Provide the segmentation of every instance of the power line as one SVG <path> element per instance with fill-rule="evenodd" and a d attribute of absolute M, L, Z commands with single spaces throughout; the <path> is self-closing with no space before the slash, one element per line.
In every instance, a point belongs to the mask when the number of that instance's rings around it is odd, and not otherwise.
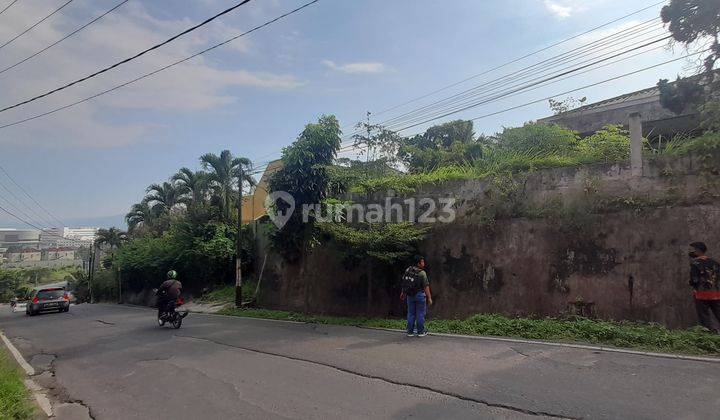
<path fill-rule="evenodd" d="M 320 0 L 313 0 L 301 6 L 238 35 L 200 51 L 192 55 L 174 62 L 138 77 L 93 95 L 58 108 L 7 124 L 0 125 L 0 129 L 6 128 L 20 124 L 58 112 L 78 105 L 142 80 L 201 55 L 227 44 L 239 38 L 247 35 L 258 30 L 299 11 L 319 1 Z"/>
<path fill-rule="evenodd" d="M 81 26 L 77 28 L 68 34 L 44 48 L 36 52 L 22 60 L 1 70 L 0 69 L 0 74 L 4 73 L 33 58 L 43 53 L 58 44 L 69 38 L 93 24 L 107 15 L 111 13 L 129 1 L 130 0 L 124 0 L 119 3 L 107 11 Z"/>
<path fill-rule="evenodd" d="M 507 81 L 516 81 L 530 75 L 534 75 L 537 70 L 545 71 L 587 56 L 592 56 L 610 47 L 621 45 L 634 38 L 648 33 L 648 29 L 653 32 L 659 29 L 646 26 L 658 19 L 652 19 L 640 24 L 615 33 L 576 48 L 541 61 L 503 76 L 498 77 L 488 82 L 475 86 L 443 99 L 438 100 L 429 104 L 384 121 L 380 124 L 387 125 L 409 116 L 442 104 L 449 103 L 467 98 L 487 90 L 500 84 L 500 86 Z"/>
<path fill-rule="evenodd" d="M 35 219 L 34 221 L 40 221 L 41 224 L 45 224 L 47 226 L 52 226 L 52 223 L 48 223 L 48 221 L 41 216 L 35 210 L 22 200 L 10 189 L 0 180 L 0 186 L 11 196 L 19 203 L 21 204 L 27 209 L 34 215 Z M 8 197 L 4 197 L 7 203 L 21 213 L 26 217 L 31 220 L 33 220 L 33 216 L 31 216 L 27 213 L 14 205 Z M 0 198 L 4 198 L 1 195 Z"/>
<path fill-rule="evenodd" d="M 1 15 L 12 6 L 19 1 L 17 0 L 13 0 L 13 1 L 1 10 L 0 11 L 0 15 Z"/>
<path fill-rule="evenodd" d="M 39 227 L 31 222 L 28 221 L 18 216 L 12 212 L 1 206 L 0 205 L 0 209 L 4 212 L 22 223 L 27 225 L 38 230 L 42 233 L 48 234 L 49 236 L 74 242 L 81 245 L 87 245 L 86 243 L 80 240 L 72 238 L 67 238 L 63 236 L 57 234 L 49 230 Z"/>
<path fill-rule="evenodd" d="M 194 31 L 199 28 L 228 13 L 250 2 L 252 0 L 244 0 L 207 19 L 202 22 L 191 27 L 171 37 L 164 41 L 154 45 L 134 55 L 102 69 L 49 91 L 7 107 L 0 109 L 0 113 L 29 103 L 48 96 L 90 79 L 113 69 L 136 59 L 169 43 L 177 39 L 182 36 Z"/>
<path fill-rule="evenodd" d="M 626 54 L 664 41 L 671 37 L 667 36 L 647 42 L 644 42 L 640 45 L 611 55 L 607 57 L 576 67 L 572 68 L 572 66 L 564 68 L 558 73 L 550 75 L 546 74 L 542 76 L 532 79 L 526 84 L 516 84 L 510 87 L 510 89 L 499 93 L 494 96 L 486 96 L 459 104 L 454 107 L 441 109 L 434 114 L 430 113 L 409 119 L 399 124 L 393 124 L 392 126 L 402 125 L 412 121 L 417 121 L 418 119 L 427 118 L 426 122 L 451 115 L 481 105 L 501 99 L 513 93 L 525 90 L 529 88 L 566 75 L 588 68 L 590 68 L 598 64 Z"/>
<path fill-rule="evenodd" d="M 610 21 L 586 31 L 537 50 L 477 74 L 473 75 L 462 80 L 440 88 L 418 97 L 375 113 L 374 115 L 380 115 L 390 111 L 425 98 L 440 92 L 459 85 L 463 83 L 489 73 L 520 61 L 562 44 L 578 38 L 592 32 L 650 9 L 667 2 L 663 0 Z"/>
<path fill-rule="evenodd" d="M 640 13 L 665 2 L 661 1 L 635 11 L 597 26 L 589 30 L 565 39 L 528 54 L 467 78 L 424 95 L 403 103 L 381 111 L 374 114 L 379 115 L 390 111 L 442 91 L 458 85 L 470 80 L 507 66 L 544 51 L 605 27 L 622 20 Z M 266 158 L 282 151 L 283 149 L 257 157 L 259 159 Z M 639 24 L 641 25 L 651 21 L 657 20 L 657 17 Z M 259 164 L 270 164 L 275 159 Z M 343 138 L 349 138 L 353 134 L 348 134 Z M 26 121 L 19 121 L 16 123 L 22 123 Z M 628 29 L 640 26 L 636 25 Z M 1 129 L 6 127 L 0 126 Z"/>
<path fill-rule="evenodd" d="M 473 121 L 524 107 L 549 100 L 556 97 L 565 95 L 613 81 L 642 72 L 693 56 L 706 52 L 709 50 L 704 50 L 666 61 L 650 66 L 597 82 L 556 94 L 550 96 L 498 111 L 469 119 Z M 425 123 L 430 121 L 419 122 L 402 128 L 396 131 L 402 131 Z"/>
<path fill-rule="evenodd" d="M 27 190 L 20 185 L 5 169 L 5 168 L 0 165 L 0 169 L 11 181 L 14 185 L 18 188 L 31 200 L 41 209 L 52 219 L 58 222 L 60 226 L 64 226 L 64 223 L 61 221 L 51 213 L 29 194 Z"/>
<path fill-rule="evenodd" d="M 69 0 L 63 4 L 48 15 L 44 17 L 28 28 L 22 32 L 11 39 L 5 42 L 4 44 L 0 45 L 0 49 L 1 49 L 10 44 L 25 34 L 30 31 L 55 14 L 71 3 L 74 0 Z"/>

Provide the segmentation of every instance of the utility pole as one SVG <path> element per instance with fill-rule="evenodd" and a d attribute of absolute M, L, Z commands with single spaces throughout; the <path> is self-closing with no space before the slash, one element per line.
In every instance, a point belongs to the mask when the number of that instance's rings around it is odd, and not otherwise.
<path fill-rule="evenodd" d="M 88 285 L 89 292 L 90 296 L 90 303 L 94 303 L 93 289 L 92 286 L 94 274 L 95 256 L 95 242 L 91 246 L 91 252 L 89 262 Z"/>
<path fill-rule="evenodd" d="M 242 164 L 239 164 L 239 170 L 238 177 L 239 175 L 238 188 L 238 209 L 237 224 L 236 247 L 236 265 L 235 288 L 235 307 L 239 309 L 242 305 L 242 282 L 241 259 L 241 240 L 242 218 L 243 181 L 244 173 Z"/>
<path fill-rule="evenodd" d="M 122 304 L 122 291 L 121 270 L 119 264 L 116 268 L 117 268 L 118 289 L 118 304 Z M 115 256 L 113 253 L 113 260 L 115 263 Z"/>

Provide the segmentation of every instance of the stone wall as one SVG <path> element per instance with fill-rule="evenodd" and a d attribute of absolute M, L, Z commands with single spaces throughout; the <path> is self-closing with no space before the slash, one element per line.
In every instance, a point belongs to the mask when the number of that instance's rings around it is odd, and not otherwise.
<path fill-rule="evenodd" d="M 551 316 L 576 311 L 582 306 L 594 316 L 605 319 L 653 321 L 672 327 L 686 327 L 696 324 L 688 278 L 687 244 L 697 240 L 707 242 L 711 254 L 720 255 L 720 203 L 712 172 L 701 159 L 687 158 L 646 162 L 644 176 L 632 178 L 628 166 L 608 165 L 539 171 L 516 181 L 522 192 L 513 198 L 521 203 L 516 213 L 489 219 L 487 209 L 494 202 L 492 181 L 465 181 L 425 187 L 411 195 L 415 197 L 456 197 L 458 218 L 454 223 L 436 224 L 420 247 L 426 258 L 435 300 L 430 316 L 450 318 L 485 312 L 519 315 Z M 366 314 L 368 262 L 349 267 L 330 246 L 316 249 L 297 264 L 289 264 L 271 253 L 264 271 L 260 304 L 265 307 L 333 314 Z M 402 316 L 404 308 L 399 299 L 399 275 L 404 267 L 370 267 L 372 290 L 371 316 Z M 355 201 L 383 202 L 385 195 L 376 194 L 368 197 L 354 197 Z M 609 199 L 615 203 L 613 207 L 596 207 Z M 391 193 L 399 203 L 404 199 Z"/>

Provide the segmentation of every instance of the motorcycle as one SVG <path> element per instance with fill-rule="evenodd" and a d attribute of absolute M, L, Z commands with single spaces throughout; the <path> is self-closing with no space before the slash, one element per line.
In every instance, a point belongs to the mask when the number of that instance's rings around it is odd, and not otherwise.
<path fill-rule="evenodd" d="M 182 311 L 178 311 L 178 308 L 185 303 L 183 297 L 179 297 L 176 301 L 171 310 L 167 310 L 162 313 L 158 318 L 158 325 L 162 327 L 168 322 L 174 327 L 172 328 L 178 329 L 181 327 L 183 320 L 188 314 L 188 310 Z"/>

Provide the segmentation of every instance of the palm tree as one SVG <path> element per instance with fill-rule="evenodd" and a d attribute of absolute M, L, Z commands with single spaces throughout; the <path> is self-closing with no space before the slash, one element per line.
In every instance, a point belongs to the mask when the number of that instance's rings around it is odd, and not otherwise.
<path fill-rule="evenodd" d="M 176 174 L 172 176 L 171 180 L 175 182 L 176 189 L 183 195 L 188 195 L 192 203 L 199 203 L 205 200 L 208 192 L 208 186 L 207 173 L 200 171 L 193 171 L 189 168 L 183 167 Z"/>
<path fill-rule="evenodd" d="M 243 184 L 247 183 L 252 186 L 256 183 L 250 174 L 252 167 L 251 161 L 243 157 L 233 157 L 229 150 L 223 150 L 219 156 L 212 153 L 205 154 L 199 158 L 204 169 L 209 170 L 207 177 L 209 183 L 218 199 L 221 209 L 221 214 L 226 221 L 231 220 L 231 211 L 233 207 L 235 187 L 237 186 L 237 179 L 242 171 Z"/>
<path fill-rule="evenodd" d="M 168 182 L 164 182 L 161 184 L 153 184 L 148 187 L 146 191 L 148 193 L 144 200 L 151 204 L 151 208 L 155 214 L 168 214 L 176 205 L 186 203 L 188 202 L 182 195 L 181 191 L 175 187 L 174 183 Z"/>
<path fill-rule="evenodd" d="M 99 229 L 97 232 L 95 242 L 97 245 L 101 245 L 105 244 L 109 246 L 111 250 L 119 247 L 128 240 L 127 233 L 122 231 L 115 227 L 108 229 Z"/>
<path fill-rule="evenodd" d="M 154 216 L 154 214 L 147 200 L 143 200 L 139 203 L 133 204 L 129 212 L 125 216 L 125 220 L 128 226 L 128 230 L 131 232 L 138 227 L 147 225 L 151 223 Z"/>

